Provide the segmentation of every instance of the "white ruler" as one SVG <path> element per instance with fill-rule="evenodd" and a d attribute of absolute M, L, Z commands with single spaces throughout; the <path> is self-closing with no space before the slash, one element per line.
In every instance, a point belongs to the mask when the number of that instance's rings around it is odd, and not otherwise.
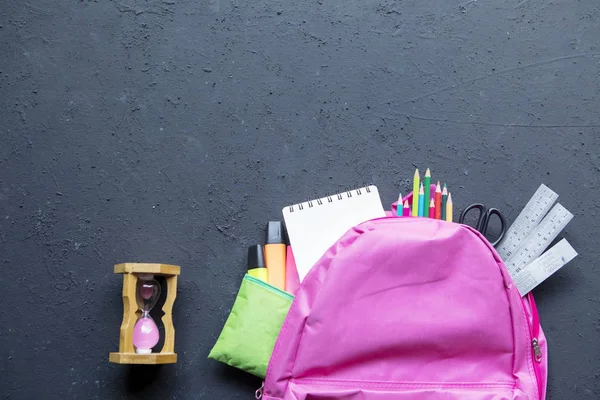
<path fill-rule="evenodd" d="M 512 256 L 515 251 L 523 241 L 536 227 L 547 213 L 558 198 L 557 194 L 542 183 L 535 193 L 521 212 L 515 221 L 507 231 L 502 241 L 496 249 L 500 256 L 505 260 Z"/>
<path fill-rule="evenodd" d="M 521 243 L 514 251 L 510 257 L 504 262 L 513 279 L 518 272 L 532 262 L 543 253 L 548 246 L 572 219 L 573 215 L 558 202 L 552 209 L 524 240 Z"/>
<path fill-rule="evenodd" d="M 524 296 L 534 288 L 567 263 L 577 256 L 577 252 L 573 248 L 566 239 L 562 239 L 549 250 L 532 262 L 523 268 L 519 268 L 513 276 L 514 281 L 521 295 Z"/>

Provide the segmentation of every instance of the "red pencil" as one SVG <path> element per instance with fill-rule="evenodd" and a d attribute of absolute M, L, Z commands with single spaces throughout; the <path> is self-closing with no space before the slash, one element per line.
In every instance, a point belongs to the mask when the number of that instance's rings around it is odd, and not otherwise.
<path fill-rule="evenodd" d="M 429 218 L 435 218 L 435 203 L 433 197 L 430 201 L 429 210 Z"/>
<path fill-rule="evenodd" d="M 435 219 L 441 219 L 442 209 L 441 211 L 442 205 L 442 195 L 440 183 L 438 180 L 435 193 Z"/>

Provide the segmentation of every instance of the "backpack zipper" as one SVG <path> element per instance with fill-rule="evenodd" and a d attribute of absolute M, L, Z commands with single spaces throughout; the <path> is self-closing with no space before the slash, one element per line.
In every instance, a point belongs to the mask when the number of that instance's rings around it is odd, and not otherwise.
<path fill-rule="evenodd" d="M 543 359 L 543 355 L 541 349 L 538 338 L 539 334 L 539 317 L 536 305 L 531 293 L 529 293 L 525 296 L 530 307 L 533 322 L 527 316 L 527 323 L 531 339 L 533 367 L 540 399 L 542 395 L 542 387 L 540 365 Z"/>
<path fill-rule="evenodd" d="M 542 354 L 537 337 L 532 340 L 532 344 L 534 351 L 534 357 L 535 361 L 539 363 L 540 362 L 542 361 Z"/>

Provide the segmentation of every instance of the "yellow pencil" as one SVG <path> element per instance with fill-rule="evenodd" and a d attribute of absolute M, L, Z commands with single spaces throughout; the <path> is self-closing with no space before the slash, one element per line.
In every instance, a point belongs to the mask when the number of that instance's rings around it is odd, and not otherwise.
<path fill-rule="evenodd" d="M 448 193 L 448 197 L 446 207 L 446 221 L 449 222 L 453 222 L 453 205 L 451 195 L 451 193 Z"/>
<path fill-rule="evenodd" d="M 418 217 L 419 201 L 420 178 L 419 172 L 418 168 L 417 168 L 414 175 L 413 189 L 412 204 L 412 216 L 414 217 Z"/>

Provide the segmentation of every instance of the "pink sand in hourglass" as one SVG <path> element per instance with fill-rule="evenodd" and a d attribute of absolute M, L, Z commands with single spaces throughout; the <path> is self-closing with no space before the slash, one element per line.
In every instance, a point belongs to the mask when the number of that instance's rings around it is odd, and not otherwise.
<path fill-rule="evenodd" d="M 133 336 L 133 344 L 137 349 L 146 350 L 150 350 L 158 343 L 159 339 L 159 333 L 158 328 L 153 319 L 149 317 L 141 317 L 136 323 L 134 327 Z"/>
<path fill-rule="evenodd" d="M 151 298 L 154 292 L 154 286 L 149 284 L 142 284 L 140 288 L 140 293 L 143 299 L 147 300 Z"/>

